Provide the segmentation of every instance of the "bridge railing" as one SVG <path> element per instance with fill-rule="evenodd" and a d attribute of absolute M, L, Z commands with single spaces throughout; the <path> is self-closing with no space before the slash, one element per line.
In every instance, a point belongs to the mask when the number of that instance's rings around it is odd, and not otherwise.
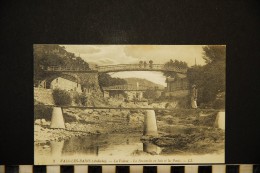
<path fill-rule="evenodd" d="M 149 86 L 139 85 L 138 87 L 135 85 L 127 84 L 129 85 L 116 85 L 107 87 L 103 87 L 103 90 L 138 90 L 136 91 L 140 90 L 144 90 L 153 89 L 155 88 Z"/>
<path fill-rule="evenodd" d="M 97 69 L 100 72 L 104 72 L 124 70 L 138 70 L 138 71 L 142 70 L 147 71 L 145 70 L 150 70 L 167 71 L 174 71 L 178 72 L 185 73 L 187 72 L 187 68 L 177 67 L 165 67 L 165 65 L 163 64 L 151 64 L 153 65 L 148 64 L 144 65 L 136 64 L 119 64 L 117 65 L 112 65 L 102 66 L 98 66 Z"/>
<path fill-rule="evenodd" d="M 42 68 L 43 70 L 48 71 L 92 71 L 88 68 L 84 67 L 85 68 L 79 67 L 69 67 L 55 66 L 49 66 L 45 68 Z"/>
<path fill-rule="evenodd" d="M 151 70 L 151 71 L 155 70 L 160 71 L 173 71 L 182 73 L 186 73 L 187 72 L 187 68 L 177 67 L 167 67 L 163 64 L 151 64 L 153 65 L 148 64 L 144 65 L 145 64 L 139 65 L 141 64 L 119 64 L 117 65 L 98 66 L 94 68 L 96 69 L 83 68 L 81 67 L 70 67 L 54 66 L 50 66 L 43 68 L 42 69 L 46 71 L 69 71 L 73 72 L 74 71 L 89 71 L 96 70 L 99 72 L 104 72 L 123 71 L 133 71 L 137 70 L 138 71 L 143 71 L 141 70 L 147 71 Z"/>

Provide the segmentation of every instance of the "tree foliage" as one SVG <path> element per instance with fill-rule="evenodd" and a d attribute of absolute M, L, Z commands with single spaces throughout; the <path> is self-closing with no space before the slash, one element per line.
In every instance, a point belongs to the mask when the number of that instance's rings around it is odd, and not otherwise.
<path fill-rule="evenodd" d="M 123 85 L 127 84 L 127 81 L 123 79 L 119 78 L 114 78 L 110 76 L 111 75 L 105 73 L 101 73 L 98 78 L 99 82 L 99 84 L 101 87 L 105 87 L 117 85 Z"/>
<path fill-rule="evenodd" d="M 226 60 L 226 50 L 225 46 L 215 45 L 211 45 L 207 46 L 204 46 L 203 49 L 204 53 L 203 51 L 203 58 L 207 64 L 215 63 L 218 62 L 222 62 Z"/>
<path fill-rule="evenodd" d="M 172 58 L 170 61 L 164 64 L 164 66 L 167 70 L 168 67 L 169 69 L 172 68 L 177 67 L 184 68 L 188 68 L 188 66 L 186 62 L 182 61 L 174 60 L 173 62 Z M 164 74 L 164 76 L 169 77 L 173 77 L 177 74 L 174 72 L 170 71 L 166 71 L 162 74 Z"/>
<path fill-rule="evenodd" d="M 80 68 L 89 69 L 89 67 L 88 63 L 84 61 L 84 60 L 72 53 L 65 51 L 65 47 L 53 44 L 37 44 L 35 45 L 34 46 L 34 81 L 35 83 L 40 80 L 46 77 L 47 73 L 44 73 L 44 69 L 48 67 L 49 66 L 58 66 L 74 68 Z"/>
<path fill-rule="evenodd" d="M 191 84 L 196 84 L 198 89 L 198 102 L 201 103 L 211 103 L 215 101 L 218 93 L 225 92 L 225 72 L 226 50 L 225 46 L 221 46 L 212 45 L 203 47 L 203 59 L 205 60 L 206 64 L 207 65 L 201 66 L 195 66 L 191 67 L 188 71 L 188 78 Z"/>
<path fill-rule="evenodd" d="M 72 103 L 72 99 L 69 92 L 64 90 L 56 89 L 54 89 L 52 93 L 55 105 L 62 106 L 70 105 Z"/>
<path fill-rule="evenodd" d="M 148 89 L 143 93 L 143 97 L 147 99 L 156 99 L 160 97 L 160 92 L 156 91 L 156 89 Z"/>

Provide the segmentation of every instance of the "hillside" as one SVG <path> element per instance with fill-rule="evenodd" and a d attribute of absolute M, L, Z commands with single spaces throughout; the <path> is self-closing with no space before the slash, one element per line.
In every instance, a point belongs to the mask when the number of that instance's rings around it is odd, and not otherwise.
<path fill-rule="evenodd" d="M 88 63 L 84 61 L 81 57 L 77 56 L 73 53 L 69 52 L 65 50 L 65 47 L 53 44 L 35 44 L 33 48 L 34 48 L 34 81 L 35 83 L 40 80 L 46 77 L 46 75 L 43 70 L 42 68 L 45 68 L 49 66 L 59 66 L 75 68 L 80 68 L 89 69 L 89 67 Z"/>
<path fill-rule="evenodd" d="M 152 88 L 157 87 L 160 89 L 164 89 L 164 86 L 159 84 L 154 83 L 148 80 L 139 78 L 124 78 L 124 80 L 126 80 L 128 84 L 132 85 L 136 85 L 137 81 L 139 84 L 140 85 L 154 87 Z"/>

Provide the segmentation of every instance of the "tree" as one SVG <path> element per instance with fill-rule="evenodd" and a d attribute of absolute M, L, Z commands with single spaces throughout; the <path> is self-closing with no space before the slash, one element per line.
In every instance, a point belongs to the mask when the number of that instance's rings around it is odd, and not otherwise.
<path fill-rule="evenodd" d="M 99 80 L 99 84 L 101 87 L 105 87 L 117 85 L 123 85 L 127 84 L 126 80 L 119 78 L 112 78 L 109 74 L 103 73 L 99 75 L 98 80 Z"/>
<path fill-rule="evenodd" d="M 164 68 L 169 69 L 171 69 L 175 67 L 188 68 L 188 66 L 186 62 L 176 60 L 174 61 L 171 59 L 170 61 L 165 63 L 164 66 Z M 169 71 L 165 71 L 163 72 L 164 76 L 169 77 L 175 77 L 176 73 L 177 72 Z"/>
<path fill-rule="evenodd" d="M 144 68 L 146 68 L 147 64 L 145 60 L 143 63 Z"/>
<path fill-rule="evenodd" d="M 49 66 L 60 66 L 76 68 L 80 68 L 89 69 L 89 67 L 88 63 L 84 61 L 81 57 L 77 57 L 72 53 L 66 51 L 65 48 L 58 45 L 52 44 L 37 44 L 33 46 L 34 50 L 34 82 L 35 84 L 42 80 L 42 79 L 46 78 L 46 74 L 43 69 Z"/>
<path fill-rule="evenodd" d="M 144 61 L 143 63 L 143 61 L 139 61 L 139 67 L 142 68 L 143 66 Z"/>
<path fill-rule="evenodd" d="M 203 54 L 203 58 L 207 64 L 219 62 L 222 62 L 226 60 L 226 48 L 225 46 L 215 45 L 210 45 L 208 46 L 204 46 L 203 49 L 204 53 Z"/>
<path fill-rule="evenodd" d="M 187 76 L 191 84 L 196 84 L 198 88 L 198 102 L 203 103 L 211 103 L 215 101 L 216 99 L 217 94 L 225 91 L 225 70 L 226 50 L 225 46 L 221 46 L 212 45 L 203 47 L 203 59 L 205 60 L 206 64 L 207 65 L 201 66 L 194 66 L 188 70 Z"/>
<path fill-rule="evenodd" d="M 153 66 L 153 61 L 151 59 L 149 62 L 149 67 L 152 68 Z"/>
<path fill-rule="evenodd" d="M 203 47 L 204 52 L 204 56 L 203 57 L 205 60 L 207 64 L 205 65 L 204 74 L 205 82 L 204 93 L 203 98 L 207 101 L 212 101 L 216 99 L 216 95 L 221 92 L 225 91 L 225 72 L 226 50 L 225 46 L 221 46 L 211 45 L 212 46 L 207 46 Z"/>
<path fill-rule="evenodd" d="M 72 99 L 69 92 L 64 90 L 56 89 L 54 89 L 52 93 L 55 105 L 62 106 L 70 105 L 72 101 Z"/>
<path fill-rule="evenodd" d="M 157 91 L 155 90 L 157 89 L 148 89 L 143 93 L 143 97 L 147 99 L 155 99 L 159 97 L 160 97 L 160 93 Z"/>

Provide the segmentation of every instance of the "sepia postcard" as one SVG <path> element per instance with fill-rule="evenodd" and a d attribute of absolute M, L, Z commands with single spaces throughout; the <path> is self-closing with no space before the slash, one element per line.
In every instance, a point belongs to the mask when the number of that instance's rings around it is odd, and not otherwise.
<path fill-rule="evenodd" d="M 79 45 L 33 44 L 34 64 L 34 165 L 100 164 L 186 164 L 217 163 L 225 163 L 225 111 L 226 45 Z"/>

